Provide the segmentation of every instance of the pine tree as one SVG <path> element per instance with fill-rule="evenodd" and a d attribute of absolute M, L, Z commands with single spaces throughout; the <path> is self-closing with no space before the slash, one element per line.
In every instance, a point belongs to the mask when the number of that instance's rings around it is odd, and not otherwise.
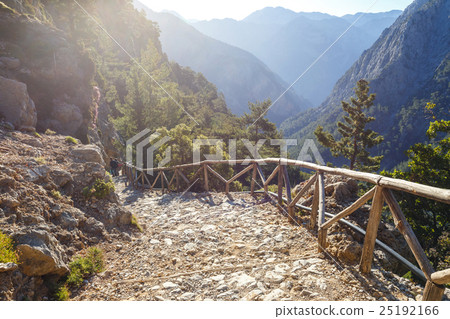
<path fill-rule="evenodd" d="M 314 132 L 320 144 L 330 149 L 334 157 L 343 156 L 350 160 L 350 170 L 355 168 L 366 171 L 377 171 L 380 167 L 380 162 L 384 156 L 370 156 L 369 149 L 381 143 L 385 139 L 371 129 L 366 129 L 367 124 L 374 121 L 376 117 L 368 116 L 363 112 L 369 110 L 373 105 L 375 98 L 375 94 L 369 94 L 369 83 L 363 79 L 358 81 L 355 90 L 356 97 L 350 99 L 351 103 L 342 101 L 342 108 L 348 115 L 344 116 L 345 122 L 337 122 L 338 131 L 342 136 L 341 140 L 336 141 L 332 134 L 323 130 L 323 126 L 318 126 Z"/>
<path fill-rule="evenodd" d="M 276 125 L 268 120 L 265 116 L 267 115 L 267 112 L 272 103 L 270 99 L 263 102 L 249 103 L 250 114 L 244 114 L 242 118 L 248 130 L 250 140 L 256 142 L 260 139 L 268 138 L 271 139 L 281 138 L 281 136 L 277 130 Z"/>

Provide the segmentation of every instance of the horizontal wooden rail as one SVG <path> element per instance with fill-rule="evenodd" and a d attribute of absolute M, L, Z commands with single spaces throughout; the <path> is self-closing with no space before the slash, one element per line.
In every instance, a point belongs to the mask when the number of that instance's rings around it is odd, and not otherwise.
<path fill-rule="evenodd" d="M 420 184 L 399 179 L 390 178 L 375 174 L 355 171 L 341 168 L 333 168 L 302 161 L 274 158 L 268 158 L 266 159 L 234 160 L 206 160 L 201 162 L 179 165 L 171 167 L 164 167 L 145 169 L 143 170 L 147 172 L 154 172 L 165 171 L 188 168 L 205 165 L 225 164 L 234 165 L 240 165 L 244 163 L 248 165 L 255 163 L 260 165 L 269 164 L 279 164 L 281 162 L 285 165 L 295 166 L 328 174 L 334 175 L 338 175 L 355 179 L 361 181 L 368 182 L 386 188 L 404 192 L 438 201 L 443 203 L 450 204 L 450 190 Z M 132 166 L 128 162 L 127 166 Z"/>

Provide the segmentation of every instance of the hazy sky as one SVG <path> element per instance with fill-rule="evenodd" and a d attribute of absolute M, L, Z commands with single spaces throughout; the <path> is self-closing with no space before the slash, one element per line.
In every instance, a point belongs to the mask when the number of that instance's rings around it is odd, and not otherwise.
<path fill-rule="evenodd" d="M 139 0 L 154 11 L 171 10 L 175 11 L 187 19 L 209 20 L 215 18 L 232 18 L 237 20 L 241 20 L 254 11 L 267 7 L 275 7 L 280 6 L 297 12 L 301 11 L 310 12 L 316 11 L 341 16 L 349 13 L 364 12 L 369 9 L 369 12 L 379 12 L 388 11 L 396 9 L 403 10 L 414 0 L 227 0 L 223 1 L 205 0 Z"/>

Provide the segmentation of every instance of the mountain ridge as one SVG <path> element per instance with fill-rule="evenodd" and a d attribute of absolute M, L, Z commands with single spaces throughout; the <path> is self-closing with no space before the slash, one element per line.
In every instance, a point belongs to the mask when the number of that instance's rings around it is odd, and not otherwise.
<path fill-rule="evenodd" d="M 287 83 L 293 83 L 303 71 L 333 43 L 341 34 L 346 33 L 334 46 L 292 89 L 299 95 L 303 96 L 315 105 L 319 105 L 325 99 L 335 83 L 358 58 L 362 52 L 370 47 L 380 35 L 384 28 L 390 26 L 401 11 L 394 11 L 365 15 L 347 32 L 345 32 L 360 15 L 347 15 L 343 18 L 316 12 L 294 12 L 286 9 L 274 8 L 266 8 L 253 13 L 241 21 L 227 19 L 221 20 L 203 21 L 191 24 L 198 30 L 207 35 L 250 52 L 261 60 Z M 276 17 L 277 12 L 280 16 Z"/>
<path fill-rule="evenodd" d="M 412 144 L 426 140 L 425 134 L 427 123 L 423 110 L 427 101 L 435 101 L 444 109 L 449 100 L 448 88 L 440 82 L 439 77 L 443 77 L 448 82 L 450 37 L 447 31 L 450 27 L 447 16 L 450 12 L 450 4 L 440 0 L 425 1 L 421 0 L 410 5 L 391 27 L 385 30 L 381 36 L 370 49 L 365 51 L 361 56 L 336 84 L 332 92 L 320 106 L 285 121 L 282 125 L 285 134 L 292 137 L 313 137 L 313 131 L 317 125 L 322 125 L 336 134 L 334 122 L 342 116 L 340 101 L 349 99 L 353 94 L 353 88 L 358 80 L 363 78 L 371 82 L 371 92 L 377 94 L 373 114 L 377 119 L 371 126 L 378 132 L 385 136 L 387 141 L 374 151 L 378 155 L 385 154 L 386 168 L 391 168 L 406 158 L 403 152 Z"/>
<path fill-rule="evenodd" d="M 149 19 L 158 23 L 161 29 L 161 40 L 164 50 L 171 59 L 202 73 L 223 92 L 228 106 L 233 113 L 241 115 L 248 110 L 248 102 L 263 101 L 270 97 L 273 101 L 279 97 L 288 86 L 278 75 L 274 73 L 262 62 L 256 58 L 253 54 L 202 34 L 190 25 L 168 13 L 157 13 L 134 1 L 136 7 L 144 9 Z M 292 92 L 288 92 L 268 113 L 268 118 L 279 125 L 285 119 L 303 110 L 307 109 L 310 105 L 308 101 Z M 284 112 L 279 112 L 282 108 Z"/>

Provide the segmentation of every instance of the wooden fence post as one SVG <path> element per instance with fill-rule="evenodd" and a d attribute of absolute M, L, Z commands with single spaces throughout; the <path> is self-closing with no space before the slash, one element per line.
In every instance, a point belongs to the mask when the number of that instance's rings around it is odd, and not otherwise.
<path fill-rule="evenodd" d="M 362 273 L 369 273 L 371 269 L 372 264 L 373 254 L 378 229 L 381 218 L 382 209 L 384 202 L 383 191 L 382 187 L 377 186 L 375 190 L 374 196 L 372 200 L 372 204 L 370 212 L 369 217 L 362 253 L 360 264 L 359 268 Z"/>
<path fill-rule="evenodd" d="M 176 178 L 176 186 L 177 192 L 180 192 L 180 185 L 179 176 L 178 169 L 175 170 Z"/>
<path fill-rule="evenodd" d="M 278 180 L 277 197 L 278 201 L 279 209 L 282 210 L 283 201 L 282 197 L 283 193 L 283 177 L 282 166 L 283 165 L 279 164 L 278 175 Z"/>
<path fill-rule="evenodd" d="M 322 226 L 325 222 L 325 191 L 324 178 L 324 174 L 323 172 L 319 172 L 318 179 L 318 185 L 319 191 L 318 202 L 319 200 L 318 207 L 318 225 L 319 229 L 318 240 L 318 251 L 321 252 L 326 248 L 326 237 L 323 236 L 324 232 Z"/>
<path fill-rule="evenodd" d="M 427 281 L 423 293 L 422 301 L 441 301 L 445 290 L 445 286 L 441 285 L 438 285 L 430 281 Z"/>
<path fill-rule="evenodd" d="M 208 172 L 206 164 L 203 165 L 204 177 L 204 187 L 206 192 L 209 192 L 209 185 L 208 176 Z"/>
<path fill-rule="evenodd" d="M 255 186 L 256 177 L 257 171 L 257 167 L 255 162 L 253 165 L 252 179 L 251 182 L 251 195 L 254 196 Z"/>
<path fill-rule="evenodd" d="M 315 228 L 317 222 L 317 218 L 319 205 L 319 192 L 320 194 L 319 188 L 320 190 L 319 183 L 319 178 L 316 178 L 314 191 L 313 200 L 311 211 L 310 220 L 310 228 L 311 230 Z"/>
<path fill-rule="evenodd" d="M 444 287 L 432 282 L 432 275 L 434 270 L 430 262 L 418 240 L 402 212 L 400 207 L 391 190 L 387 189 L 383 189 L 383 194 L 393 216 L 396 227 L 404 237 L 407 243 L 414 255 L 427 280 L 422 300 L 425 301 L 435 301 L 443 299 Z"/>

